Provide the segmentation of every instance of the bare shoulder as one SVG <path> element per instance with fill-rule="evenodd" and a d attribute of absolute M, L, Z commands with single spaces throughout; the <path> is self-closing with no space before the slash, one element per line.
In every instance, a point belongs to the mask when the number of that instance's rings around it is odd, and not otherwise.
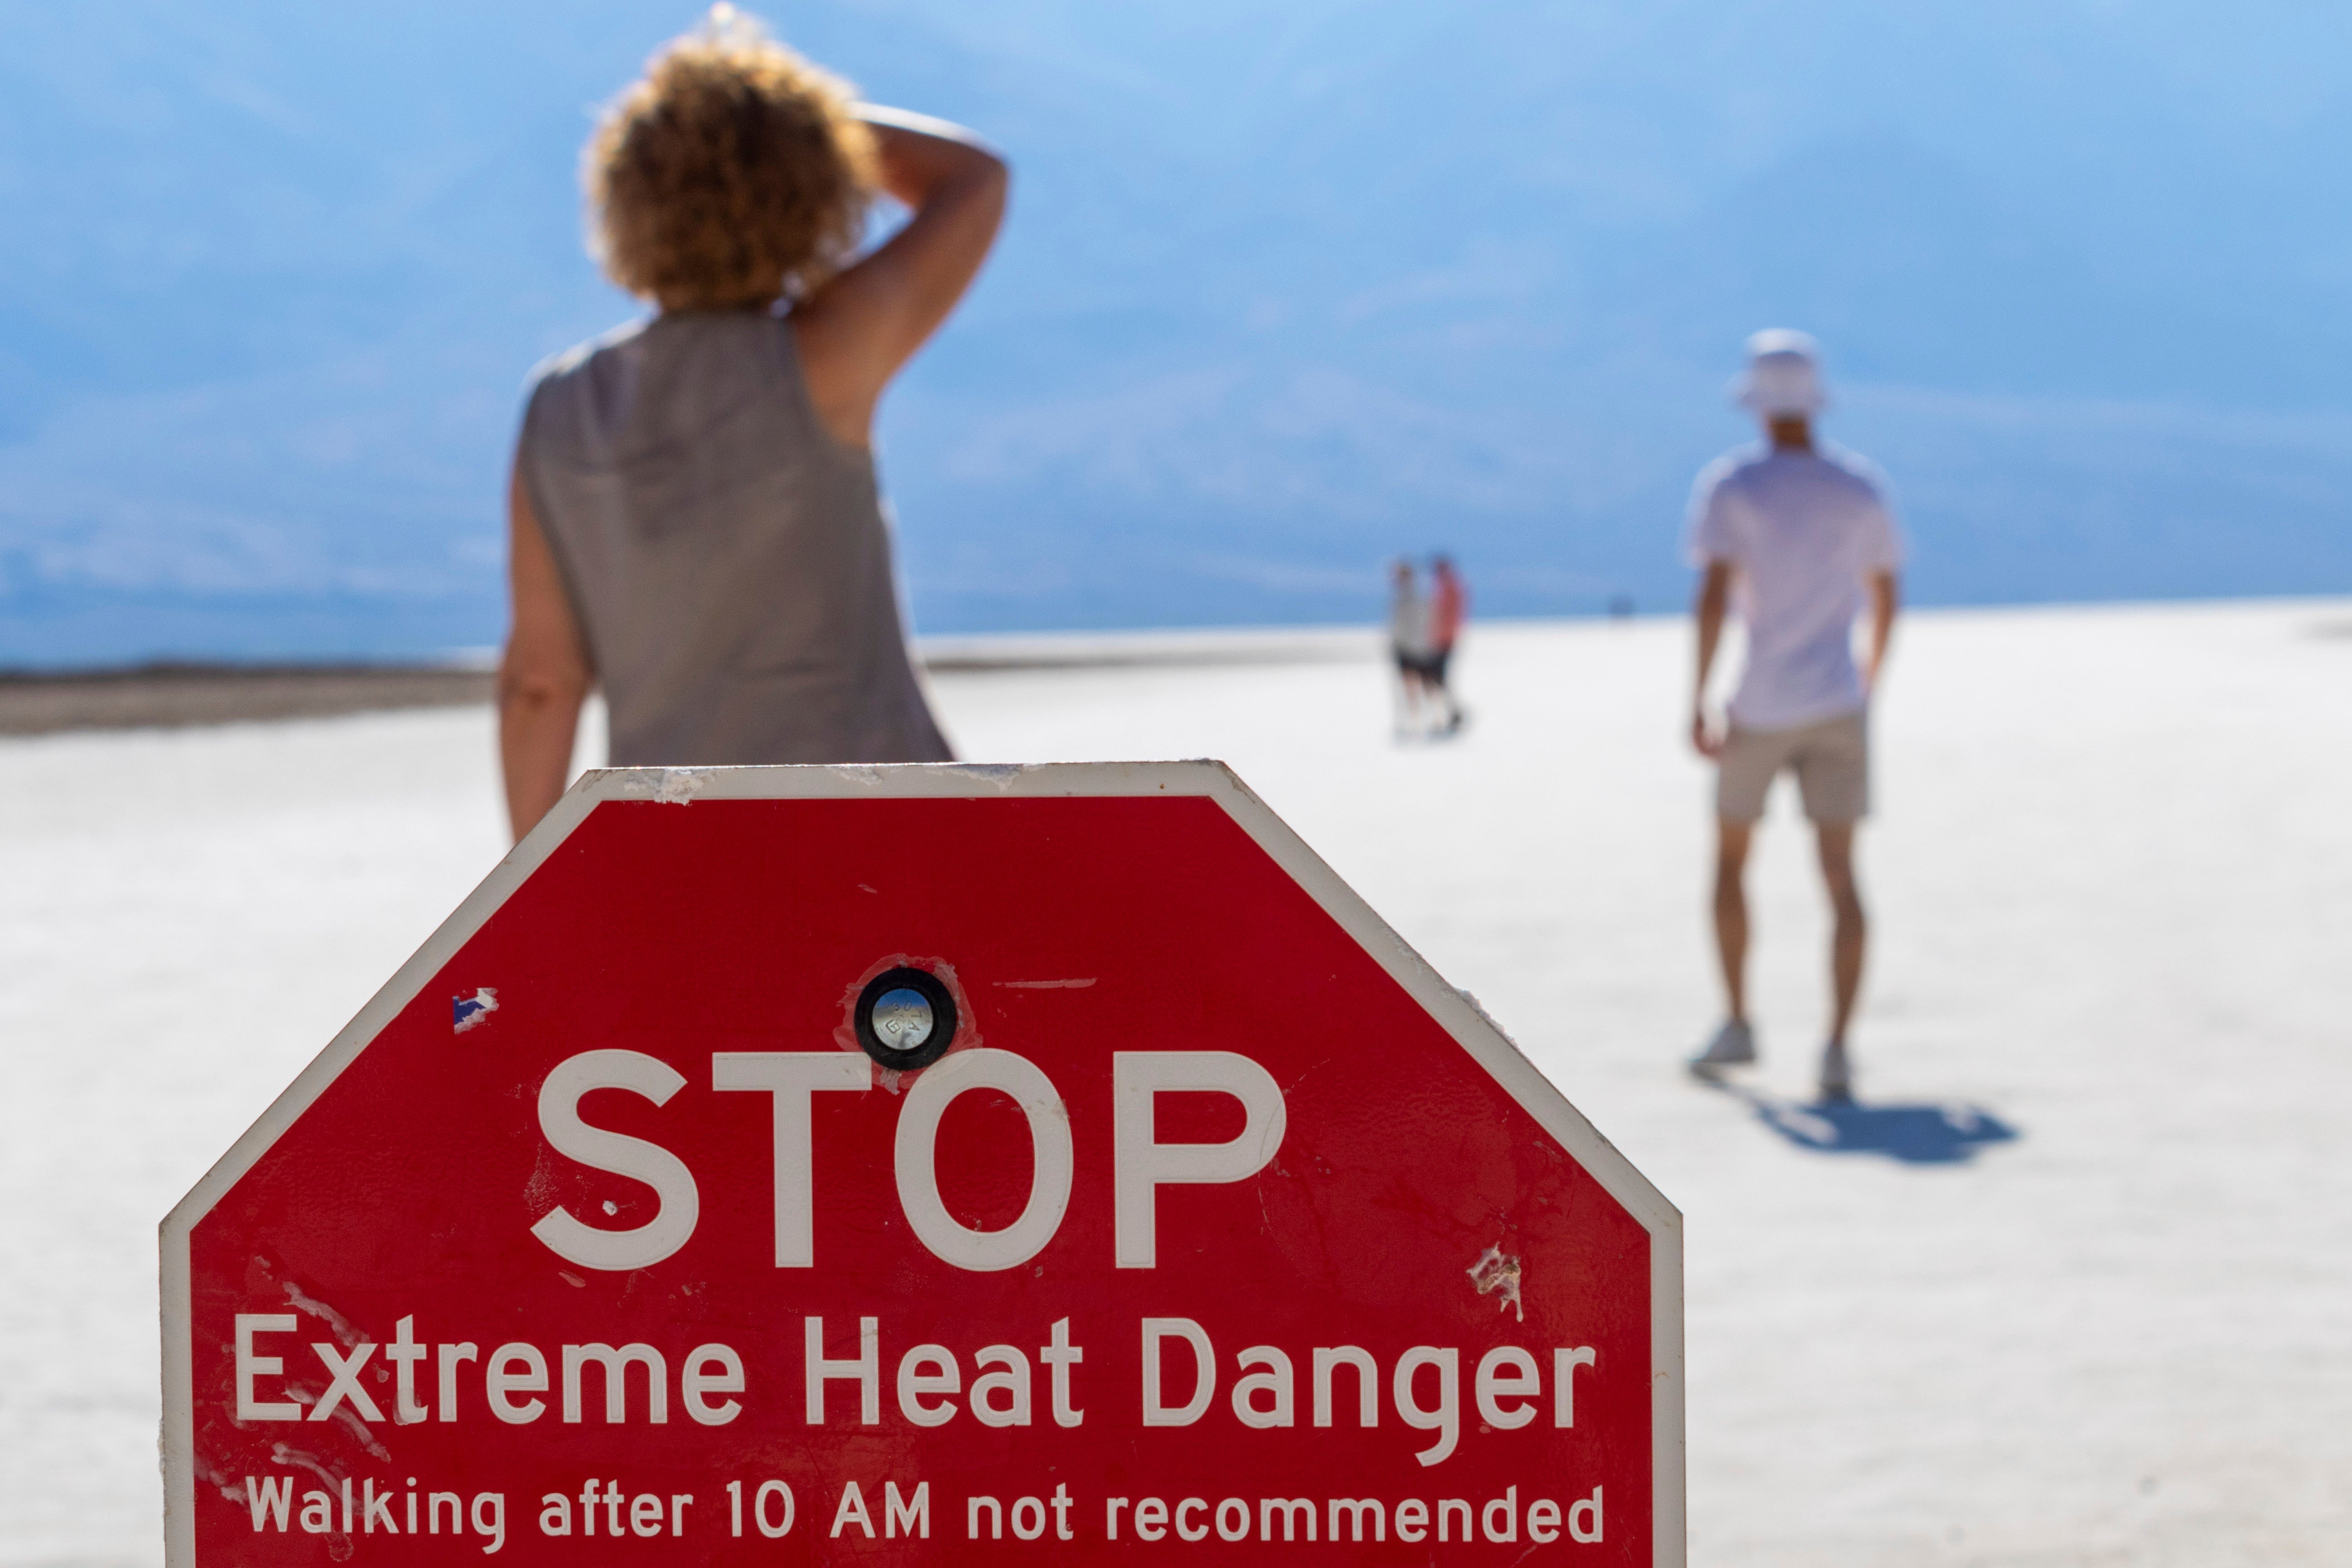
<path fill-rule="evenodd" d="M 647 329 L 649 318 L 632 321 L 541 361 L 526 379 L 524 396 L 524 431 L 526 437 L 563 447 L 578 439 L 585 405 L 593 395 L 584 390 Z"/>
<path fill-rule="evenodd" d="M 1885 473 L 1875 462 L 1851 448 L 1824 442 L 1818 450 L 1820 456 L 1857 487 L 1882 502 L 1887 497 L 1889 487 Z"/>
<path fill-rule="evenodd" d="M 1702 491 L 1717 488 L 1752 467 L 1764 453 L 1759 445 L 1745 444 L 1720 454 L 1701 468 L 1695 482 L 1695 488 Z"/>

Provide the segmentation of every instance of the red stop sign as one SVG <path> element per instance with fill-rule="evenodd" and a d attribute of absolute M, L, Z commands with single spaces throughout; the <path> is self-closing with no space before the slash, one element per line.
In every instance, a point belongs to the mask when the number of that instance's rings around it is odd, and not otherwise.
<path fill-rule="evenodd" d="M 1666 1564 L 1683 1562 L 1679 1216 L 1459 992 L 1452 990 L 1221 765 L 607 771 L 576 787 L 163 1224 L 168 1559 L 174 1568 L 236 1563 L 1030 1561 L 1208 1555 L 1221 1559 Z"/>

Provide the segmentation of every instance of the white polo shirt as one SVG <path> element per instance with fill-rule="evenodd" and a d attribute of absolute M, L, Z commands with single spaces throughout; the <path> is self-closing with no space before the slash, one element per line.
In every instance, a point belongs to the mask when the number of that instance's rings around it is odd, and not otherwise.
<path fill-rule="evenodd" d="M 1829 446 L 1811 452 L 1783 451 L 1758 443 L 1726 455 L 1704 469 L 1694 487 L 1687 546 L 1695 565 L 1720 560 L 1734 567 L 1734 603 L 1749 637 L 1747 663 L 1729 707 L 1731 721 L 1743 730 L 1787 730 L 1861 710 L 1866 700 L 1852 646 L 1869 576 L 1899 566 L 1903 548 L 1882 475 L 1860 456 Z"/>

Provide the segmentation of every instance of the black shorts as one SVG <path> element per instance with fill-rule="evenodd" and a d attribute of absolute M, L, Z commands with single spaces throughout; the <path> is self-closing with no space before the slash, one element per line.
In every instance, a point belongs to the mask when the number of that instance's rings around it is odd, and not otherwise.
<path fill-rule="evenodd" d="M 1440 686 L 1445 684 L 1451 648 L 1416 655 L 1397 647 L 1391 652 L 1399 671 L 1408 674 L 1416 674 Z"/>

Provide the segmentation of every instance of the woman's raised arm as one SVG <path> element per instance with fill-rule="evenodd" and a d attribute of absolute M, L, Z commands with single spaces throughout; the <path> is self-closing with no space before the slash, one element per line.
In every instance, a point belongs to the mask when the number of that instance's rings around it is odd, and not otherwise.
<path fill-rule="evenodd" d="M 791 318 L 813 402 L 821 421 L 836 439 L 852 446 L 866 446 L 878 397 L 894 375 L 939 327 L 969 287 L 992 247 L 1004 211 L 1010 175 L 1004 162 L 961 128 L 930 118 L 863 105 L 857 112 L 873 132 L 883 189 L 913 210 L 911 218 L 891 239 L 829 280 L 793 310 Z"/>

